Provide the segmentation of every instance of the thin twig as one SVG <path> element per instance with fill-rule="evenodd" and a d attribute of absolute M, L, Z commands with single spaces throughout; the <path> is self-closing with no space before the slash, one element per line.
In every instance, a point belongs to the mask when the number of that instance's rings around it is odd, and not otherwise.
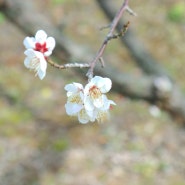
<path fill-rule="evenodd" d="M 69 63 L 62 65 L 60 65 L 54 62 L 50 59 L 48 57 L 47 61 L 50 65 L 56 68 L 61 69 L 72 68 L 76 67 L 81 68 L 88 68 L 91 66 L 87 63 Z"/>
<path fill-rule="evenodd" d="M 65 66 L 64 65 L 60 65 L 56 63 L 54 63 L 51 59 L 47 58 L 47 62 L 52 66 L 59 69 L 65 69 Z"/>
<path fill-rule="evenodd" d="M 83 63 L 70 63 L 62 65 L 60 65 L 56 63 L 49 59 L 47 59 L 47 62 L 52 66 L 59 69 L 63 69 L 75 67 L 84 68 L 89 68 L 89 69 L 86 75 L 89 78 L 87 79 L 91 79 L 93 76 L 93 71 L 95 66 L 98 60 L 99 61 L 100 61 L 103 68 L 104 66 L 104 62 L 102 56 L 106 47 L 108 43 L 111 39 L 115 39 L 124 35 L 126 32 L 128 28 L 129 22 L 125 25 L 124 26 L 120 33 L 116 34 L 113 34 L 117 25 L 119 21 L 122 16 L 122 15 L 125 10 L 130 12 L 131 14 L 131 10 L 128 6 L 128 1 L 130 0 L 125 0 L 122 5 L 120 9 L 117 13 L 112 22 L 110 25 L 110 30 L 103 42 L 100 48 L 95 57 L 89 64 L 87 63 L 81 64 Z"/>
<path fill-rule="evenodd" d="M 87 73 L 86 75 L 90 80 L 93 76 L 93 71 L 95 66 L 97 62 L 102 56 L 109 40 L 111 40 L 113 38 L 114 34 L 113 34 L 117 25 L 119 21 L 122 16 L 123 12 L 128 9 L 128 1 L 130 0 L 125 0 L 120 9 L 117 13 L 112 22 L 110 28 L 110 30 L 103 42 L 95 57 L 90 63 L 90 68 Z"/>
<path fill-rule="evenodd" d="M 117 34 L 112 35 L 112 36 L 107 38 L 109 42 L 111 39 L 116 39 L 120 37 L 124 36 L 124 35 L 128 29 L 130 23 L 128 20 L 127 24 L 123 25 L 123 27 L 121 31 Z"/>
<path fill-rule="evenodd" d="M 128 13 L 134 16 L 138 16 L 137 15 L 128 5 L 126 9 Z"/>

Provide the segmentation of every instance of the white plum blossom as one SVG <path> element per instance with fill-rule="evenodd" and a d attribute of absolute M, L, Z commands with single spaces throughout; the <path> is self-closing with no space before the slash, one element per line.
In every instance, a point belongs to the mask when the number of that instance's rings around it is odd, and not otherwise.
<path fill-rule="evenodd" d="M 55 46 L 55 39 L 52 37 L 47 37 L 46 31 L 40 30 L 38 32 L 37 30 L 35 37 L 26 37 L 23 42 L 24 46 L 25 46 L 26 50 L 24 53 L 26 56 L 24 63 L 25 67 L 26 67 L 35 71 L 36 71 L 36 73 L 39 77 L 41 79 L 45 78 L 47 66 L 47 60 L 46 62 L 47 57 L 51 55 L 53 50 Z"/>
<path fill-rule="evenodd" d="M 108 78 L 104 78 L 99 76 L 95 76 L 95 77 L 91 79 L 89 83 L 86 85 L 84 90 L 85 100 L 84 99 L 86 109 L 91 111 L 92 109 L 93 111 L 94 107 L 99 108 L 103 107 L 105 102 L 103 100 L 103 94 L 107 93 L 111 88 L 112 84 L 111 80 Z"/>
<path fill-rule="evenodd" d="M 47 36 L 46 32 L 42 30 L 38 30 L 36 33 L 35 37 L 26 37 L 23 42 L 23 43 L 27 50 L 28 49 L 32 49 L 36 51 L 40 51 L 39 52 L 43 53 L 44 56 L 47 57 L 51 55 L 53 50 L 55 46 L 55 39 L 52 37 L 47 37 Z"/>
<path fill-rule="evenodd" d="M 106 95 L 102 95 L 103 106 L 98 108 L 96 107 L 94 107 L 94 109 L 90 111 L 86 109 L 87 113 L 90 117 L 92 117 L 93 120 L 96 120 L 101 123 L 102 122 L 104 122 L 108 120 L 109 118 L 109 112 L 111 105 L 116 105 L 114 101 L 110 100 L 108 100 Z"/>
<path fill-rule="evenodd" d="M 67 97 L 68 99 L 66 105 L 65 103 L 65 108 L 68 115 L 73 116 L 77 116 L 80 123 L 88 123 L 89 121 L 93 122 L 96 120 L 99 122 L 103 122 L 107 120 L 109 117 L 109 110 L 111 105 L 115 105 L 115 103 L 111 100 L 109 100 L 105 94 L 107 92 L 110 90 L 112 83 L 110 79 L 108 78 L 104 78 L 97 76 L 95 76 L 95 77 L 91 79 L 89 83 L 85 86 L 85 88 L 80 84 L 79 83 L 75 83 L 69 84 L 65 86 L 65 90 L 67 91 Z"/>
<path fill-rule="evenodd" d="M 83 86 L 81 84 L 77 83 L 73 83 L 65 86 L 65 90 L 67 91 L 67 97 L 68 99 L 66 104 L 65 105 L 66 113 L 71 116 L 77 116 L 79 121 L 79 122 L 84 124 L 90 121 L 91 120 L 89 116 L 88 116 L 84 107 L 83 100 L 84 99 Z"/>
<path fill-rule="evenodd" d="M 41 80 L 45 77 L 46 73 L 47 64 L 45 59 L 43 55 L 40 52 L 32 50 L 33 49 L 27 49 L 24 53 L 27 57 L 25 58 L 24 63 L 25 67 L 29 69 L 34 70 Z"/>

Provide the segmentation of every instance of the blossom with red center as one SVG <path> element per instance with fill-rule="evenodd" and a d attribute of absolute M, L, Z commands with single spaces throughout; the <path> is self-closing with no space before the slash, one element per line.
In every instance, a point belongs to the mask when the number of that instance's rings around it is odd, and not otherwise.
<path fill-rule="evenodd" d="M 47 37 L 46 31 L 40 30 L 36 33 L 35 37 L 26 37 L 23 42 L 24 45 L 26 49 L 25 53 L 26 57 L 24 61 L 24 66 L 32 70 L 36 71 L 36 75 L 38 75 L 40 79 L 43 79 L 45 77 L 46 73 L 47 65 L 47 60 L 46 62 L 47 57 L 51 55 L 53 50 L 55 46 L 55 39 L 52 37 Z"/>
<path fill-rule="evenodd" d="M 45 57 L 47 57 L 51 55 L 53 50 L 55 46 L 55 39 L 52 37 L 47 37 L 47 35 L 45 31 L 41 30 L 39 30 L 38 32 L 37 30 L 35 37 L 26 37 L 23 42 L 23 43 L 27 50 L 28 49 L 33 49 L 33 50 L 41 52 Z"/>
<path fill-rule="evenodd" d="M 33 48 L 37 51 L 38 51 L 42 53 L 44 53 L 48 51 L 48 48 L 46 46 L 46 42 L 42 43 L 44 44 L 37 43 L 35 44 L 35 48 Z"/>

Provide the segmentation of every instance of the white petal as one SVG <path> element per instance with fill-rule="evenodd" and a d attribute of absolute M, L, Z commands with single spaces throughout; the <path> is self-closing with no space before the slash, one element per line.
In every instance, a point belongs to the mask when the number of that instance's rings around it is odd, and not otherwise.
<path fill-rule="evenodd" d="M 106 95 L 102 95 L 103 103 L 103 107 L 101 107 L 101 110 L 109 110 L 110 108 L 111 103 L 112 105 L 116 105 L 116 103 L 114 101 L 107 99 Z"/>
<path fill-rule="evenodd" d="M 90 86 L 94 86 L 94 85 L 98 87 L 99 88 L 105 85 L 104 80 L 104 78 L 99 76 L 96 76 L 92 78 L 90 82 L 92 85 Z"/>
<path fill-rule="evenodd" d="M 42 44 L 42 43 L 46 42 L 47 36 L 46 32 L 42 30 L 38 30 L 36 33 L 35 37 L 36 41 Z"/>
<path fill-rule="evenodd" d="M 87 110 L 86 108 L 87 115 L 92 118 L 94 117 L 94 109 L 92 110 Z"/>
<path fill-rule="evenodd" d="M 49 51 L 44 52 L 44 56 L 48 57 L 49 56 L 52 54 L 52 50 L 47 50 Z"/>
<path fill-rule="evenodd" d="M 69 97 L 73 95 L 73 93 L 71 92 L 67 92 L 67 97 Z"/>
<path fill-rule="evenodd" d="M 98 98 L 93 100 L 93 105 L 97 108 L 101 108 L 102 107 L 104 102 L 103 103 L 102 96 L 101 96 Z"/>
<path fill-rule="evenodd" d="M 24 64 L 26 68 L 30 68 L 30 62 L 31 62 L 30 58 L 26 57 L 24 61 Z"/>
<path fill-rule="evenodd" d="M 56 42 L 55 44 L 55 39 L 52 37 L 48 37 L 46 41 L 46 47 L 50 50 L 52 51 L 54 49 Z"/>
<path fill-rule="evenodd" d="M 99 88 L 102 93 L 106 93 L 111 89 L 112 83 L 110 79 L 109 78 L 105 78 L 98 76 L 96 76 L 92 78 L 89 84 L 93 84 L 91 86 L 95 85 L 96 86 Z"/>
<path fill-rule="evenodd" d="M 47 65 L 47 63 L 42 53 L 38 52 L 39 51 L 35 51 L 35 54 L 38 59 L 39 57 L 40 63 L 40 68 L 42 71 L 46 71 Z"/>
<path fill-rule="evenodd" d="M 80 91 L 81 90 L 83 90 L 83 88 L 82 84 L 78 83 L 70 83 L 72 84 L 67 84 L 64 88 L 65 90 L 71 92 L 76 93 Z"/>
<path fill-rule="evenodd" d="M 39 57 L 40 63 L 40 64 L 38 68 L 38 70 L 36 67 L 37 73 L 38 75 L 41 80 L 45 77 L 46 73 L 47 66 L 47 62 L 46 62 L 44 57 L 42 56 Z"/>
<path fill-rule="evenodd" d="M 82 109 L 78 114 L 78 119 L 80 123 L 84 124 L 88 123 L 90 119 L 89 118 L 89 117 L 86 112 L 85 109 Z"/>
<path fill-rule="evenodd" d="M 97 76 L 96 76 L 92 78 L 90 82 L 94 84 L 97 84 L 102 81 L 103 77 Z"/>
<path fill-rule="evenodd" d="M 85 86 L 84 90 L 84 94 L 86 97 L 89 93 L 89 89 L 95 84 L 93 84 L 90 82 Z"/>
<path fill-rule="evenodd" d="M 24 54 L 30 58 L 31 58 L 35 57 L 36 53 L 35 55 L 35 50 L 31 49 L 26 49 L 28 50 L 25 50 Z"/>
<path fill-rule="evenodd" d="M 83 107 L 83 106 L 79 104 L 75 104 L 68 102 L 65 104 L 66 113 L 69 115 L 76 115 Z"/>
<path fill-rule="evenodd" d="M 45 76 L 46 74 L 46 70 L 44 70 L 38 69 L 37 73 L 41 81 Z"/>
<path fill-rule="evenodd" d="M 25 68 L 26 67 L 32 69 L 33 69 L 38 73 L 36 73 L 39 77 L 42 80 L 45 76 L 46 75 L 47 63 L 42 53 L 41 53 L 37 51 L 35 51 L 31 49 L 27 49 L 24 53 L 26 54 L 24 55 L 28 55 L 27 56 L 24 61 Z"/>
<path fill-rule="evenodd" d="M 111 88 L 112 87 L 112 83 L 110 79 L 108 78 L 103 78 L 101 82 L 101 83 L 98 84 L 98 88 L 99 87 L 101 92 L 103 93 L 107 93 Z"/>
<path fill-rule="evenodd" d="M 71 92 L 77 89 L 76 88 L 74 85 L 74 84 L 69 84 L 65 85 L 64 89 L 67 91 Z"/>
<path fill-rule="evenodd" d="M 90 98 L 88 97 L 90 96 L 86 96 L 84 99 L 84 106 L 87 111 L 92 111 L 94 108 L 94 106 Z"/>
<path fill-rule="evenodd" d="M 83 85 L 79 83 L 74 82 L 73 84 L 80 90 L 84 89 L 83 88 Z"/>
<path fill-rule="evenodd" d="M 23 43 L 27 50 L 28 49 L 33 49 L 35 46 L 35 38 L 31 37 L 26 37 L 23 42 Z"/>

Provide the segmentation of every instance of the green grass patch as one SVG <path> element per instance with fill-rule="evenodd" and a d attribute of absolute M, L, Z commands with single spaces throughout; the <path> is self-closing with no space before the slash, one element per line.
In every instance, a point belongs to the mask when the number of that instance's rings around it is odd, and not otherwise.
<path fill-rule="evenodd" d="M 169 20 L 174 21 L 172 22 L 182 23 L 180 22 L 185 22 L 185 3 L 176 3 L 168 12 L 168 16 Z"/>
<path fill-rule="evenodd" d="M 1 24 L 5 21 L 5 17 L 3 13 L 0 13 L 0 24 Z"/>

